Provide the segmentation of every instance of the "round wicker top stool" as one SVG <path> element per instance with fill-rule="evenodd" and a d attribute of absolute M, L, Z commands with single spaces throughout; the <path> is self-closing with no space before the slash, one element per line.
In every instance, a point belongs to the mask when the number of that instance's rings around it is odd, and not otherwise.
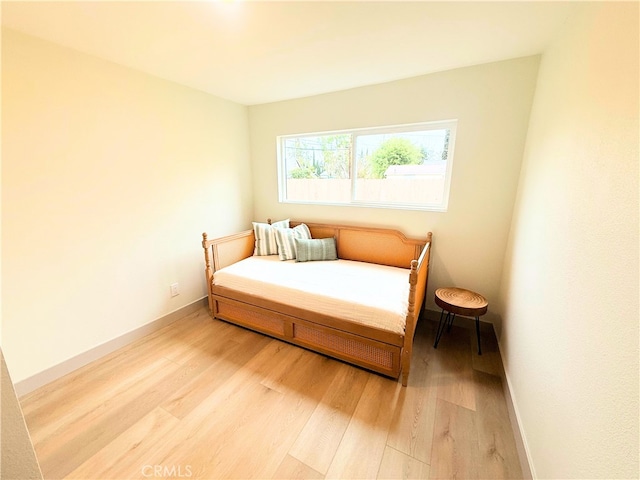
<path fill-rule="evenodd" d="M 448 325 L 448 331 L 450 331 L 455 315 L 460 315 L 474 317 L 476 322 L 476 329 L 478 348 L 478 354 L 481 355 L 480 335 L 479 324 L 479 317 L 485 314 L 488 308 L 488 302 L 483 296 L 475 292 L 468 290 L 454 287 L 438 288 L 435 293 L 435 302 L 442 310 L 434 345 L 436 349 L 445 327 Z M 443 315 L 446 310 L 447 314 L 443 321 Z"/>

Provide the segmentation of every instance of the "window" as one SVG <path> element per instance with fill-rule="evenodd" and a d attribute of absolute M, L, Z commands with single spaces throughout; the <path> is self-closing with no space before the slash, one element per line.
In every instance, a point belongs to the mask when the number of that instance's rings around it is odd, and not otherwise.
<path fill-rule="evenodd" d="M 448 200 L 455 139 L 456 121 L 447 121 L 397 126 L 285 136 L 278 137 L 278 156 L 279 194 L 281 202 L 344 205 L 446 211 Z"/>

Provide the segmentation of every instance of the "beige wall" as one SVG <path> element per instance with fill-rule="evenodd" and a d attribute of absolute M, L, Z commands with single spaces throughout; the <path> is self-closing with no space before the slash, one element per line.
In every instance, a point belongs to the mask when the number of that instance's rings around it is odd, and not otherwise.
<path fill-rule="evenodd" d="M 539 59 L 535 56 L 455 70 L 394 82 L 295 100 L 249 107 L 255 218 L 259 219 L 288 217 L 304 220 L 342 222 L 397 228 L 410 235 L 423 235 L 428 231 L 435 233 L 427 308 L 434 308 L 433 292 L 436 287 L 455 285 L 478 290 L 488 297 L 490 305 L 489 319 L 495 320 L 493 305 L 497 299 L 503 259 L 511 218 Z M 350 207 L 315 206 L 278 203 L 276 153 L 276 135 L 443 120 L 458 119 L 458 123 L 449 208 L 446 213 Z"/>
<path fill-rule="evenodd" d="M 501 348 L 534 473 L 536 478 L 638 478 L 638 418 L 639 248 L 638 133 L 639 95 L 638 2 L 623 4 L 593 3 L 568 23 L 559 39 L 543 54 L 501 289 L 504 325 Z"/>
<path fill-rule="evenodd" d="M 2 30 L 2 347 L 14 381 L 18 382 L 206 296 L 200 241 L 203 230 L 215 235 L 228 234 L 248 227 L 253 213 L 249 157 L 247 108 L 212 96 L 9 30 Z M 170 299 L 169 284 L 179 281 L 181 294 Z"/>

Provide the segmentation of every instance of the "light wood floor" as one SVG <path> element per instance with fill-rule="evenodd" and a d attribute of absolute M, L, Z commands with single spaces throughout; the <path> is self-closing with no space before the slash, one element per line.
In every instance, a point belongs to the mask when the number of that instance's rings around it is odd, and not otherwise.
<path fill-rule="evenodd" d="M 409 386 L 403 389 L 398 382 L 208 317 L 204 308 L 143 339 L 26 396 L 20 400 L 45 479 L 213 478 L 366 478 L 444 478 L 477 479 L 521 478 L 522 474 L 501 385 L 499 356 L 494 335 L 483 332 L 483 356 L 476 356 L 474 332 L 458 327 L 444 335 L 437 350 L 432 347 L 435 323 L 422 321 L 417 330 Z"/>

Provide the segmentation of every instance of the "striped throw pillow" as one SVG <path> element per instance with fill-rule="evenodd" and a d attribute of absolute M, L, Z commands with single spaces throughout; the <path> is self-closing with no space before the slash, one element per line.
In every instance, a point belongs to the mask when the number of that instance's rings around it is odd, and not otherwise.
<path fill-rule="evenodd" d="M 293 228 L 278 228 L 274 229 L 276 240 L 278 247 L 278 253 L 280 260 L 291 260 L 296 259 L 296 253 L 295 238 L 311 239 L 311 235 L 308 226 L 303 223 Z"/>
<path fill-rule="evenodd" d="M 335 237 L 330 238 L 314 239 L 305 239 L 295 238 L 296 250 L 296 262 L 338 260 Z"/>
<path fill-rule="evenodd" d="M 253 226 L 255 241 L 254 255 L 257 256 L 274 255 L 278 254 L 278 249 L 274 231 L 278 228 L 289 228 L 289 219 L 280 221 L 270 224 L 253 222 Z"/>

